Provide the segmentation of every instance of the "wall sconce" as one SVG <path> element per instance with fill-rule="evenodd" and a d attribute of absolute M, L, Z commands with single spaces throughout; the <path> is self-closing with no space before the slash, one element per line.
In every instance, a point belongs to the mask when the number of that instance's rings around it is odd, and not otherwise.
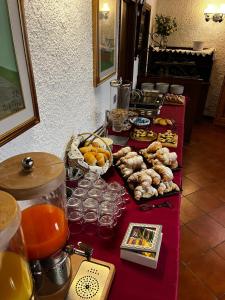
<path fill-rule="evenodd" d="M 221 8 L 216 8 L 216 6 L 211 4 L 205 9 L 204 13 L 205 17 L 205 21 L 207 22 L 211 20 L 213 20 L 215 22 L 219 22 L 219 23 L 223 21 L 225 14 L 225 6 L 224 4 L 219 7 Z"/>
<path fill-rule="evenodd" d="M 108 3 L 104 3 L 102 7 L 102 8 L 99 13 L 100 13 L 100 18 L 103 19 L 108 19 L 109 16 L 110 8 Z"/>

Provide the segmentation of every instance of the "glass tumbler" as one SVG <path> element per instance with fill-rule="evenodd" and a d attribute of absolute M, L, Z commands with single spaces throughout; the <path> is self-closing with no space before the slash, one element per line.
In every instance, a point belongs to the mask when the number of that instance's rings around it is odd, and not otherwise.
<path fill-rule="evenodd" d="M 105 202 L 109 202 L 109 204 L 113 206 L 115 211 L 114 213 L 118 219 L 122 214 L 122 210 L 121 206 L 125 204 L 124 203 L 120 203 L 120 201 L 123 201 L 121 197 L 116 193 L 110 191 L 106 191 L 102 196 L 103 201 Z"/>
<path fill-rule="evenodd" d="M 87 172 L 84 176 L 84 178 L 93 182 L 95 182 L 98 178 L 99 180 L 99 175 L 97 173 L 93 172 L 89 171 L 91 172 Z"/>
<path fill-rule="evenodd" d="M 115 193 L 123 197 L 124 202 L 128 202 L 129 200 L 129 194 L 127 192 L 125 187 L 121 185 L 117 182 L 113 182 L 109 184 L 108 185 L 107 190 L 113 193 Z"/>
<path fill-rule="evenodd" d="M 67 211 L 68 219 L 70 223 L 70 232 L 73 233 L 79 233 L 82 231 L 83 221 L 83 211 L 82 200 L 78 198 L 69 198 L 67 204 Z"/>
<path fill-rule="evenodd" d="M 72 197 L 82 199 L 80 200 L 85 200 L 85 198 L 87 194 L 87 190 L 83 188 L 79 187 L 75 189 L 74 189 Z"/>
<path fill-rule="evenodd" d="M 96 233 L 98 218 L 99 209 L 99 205 L 97 200 L 92 198 L 88 198 L 83 202 L 84 220 L 84 229 L 86 233 L 90 235 L 94 235 Z"/>
<path fill-rule="evenodd" d="M 105 239 L 111 238 L 112 237 L 114 233 L 114 229 L 117 223 L 115 213 L 115 206 L 114 204 L 109 202 L 110 201 L 105 201 L 100 204 L 99 209 L 98 228 L 98 232 L 99 236 Z"/>
<path fill-rule="evenodd" d="M 85 179 L 81 179 L 78 183 L 78 187 L 85 189 L 87 189 L 87 190 L 91 188 L 93 183 L 93 182 L 89 180 L 84 178 Z"/>
<path fill-rule="evenodd" d="M 96 200 L 100 203 L 102 200 L 102 191 L 96 188 L 93 188 L 89 190 L 88 193 L 88 197 L 92 198 Z"/>
<path fill-rule="evenodd" d="M 105 191 L 107 188 L 107 184 L 105 180 L 101 178 L 99 178 L 99 179 L 95 181 L 94 186 L 94 188 L 98 189 L 102 191 Z"/>

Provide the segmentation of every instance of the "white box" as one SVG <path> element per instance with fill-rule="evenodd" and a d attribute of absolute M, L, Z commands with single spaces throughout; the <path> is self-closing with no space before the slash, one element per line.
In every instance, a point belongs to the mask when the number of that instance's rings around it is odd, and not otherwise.
<path fill-rule="evenodd" d="M 122 249 L 121 247 L 120 254 L 120 258 L 148 267 L 155 269 L 157 268 L 158 261 L 161 245 L 162 238 L 163 234 L 161 233 L 157 250 L 155 258 L 148 257 L 140 253 L 130 250 Z"/>
<path fill-rule="evenodd" d="M 121 248 L 120 255 L 121 258 L 127 260 L 149 267 L 153 268 L 157 268 L 157 266 L 160 250 L 162 239 L 162 225 L 149 224 L 135 223 L 130 223 L 120 247 Z"/>

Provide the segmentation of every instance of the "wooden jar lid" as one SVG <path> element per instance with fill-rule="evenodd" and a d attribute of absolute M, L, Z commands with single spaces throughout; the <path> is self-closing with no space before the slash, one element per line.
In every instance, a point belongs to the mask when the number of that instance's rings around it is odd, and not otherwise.
<path fill-rule="evenodd" d="M 49 193 L 53 191 L 57 188 L 64 182 L 65 178 L 65 169 L 63 161 L 56 156 L 52 154 L 41 152 L 31 152 L 18 155 L 10 158 L 0 163 L 0 190 L 4 190 L 12 195 L 18 200 L 27 200 L 36 198 L 44 195 Z M 28 157 L 32 158 L 33 162 L 33 166 L 30 170 L 23 167 L 22 162 L 21 161 Z"/>
<path fill-rule="evenodd" d="M 18 210 L 17 203 L 15 198 L 9 194 L 3 191 L 0 191 L 0 230 L 2 230 L 8 226 L 14 219 L 16 217 L 17 211 Z"/>

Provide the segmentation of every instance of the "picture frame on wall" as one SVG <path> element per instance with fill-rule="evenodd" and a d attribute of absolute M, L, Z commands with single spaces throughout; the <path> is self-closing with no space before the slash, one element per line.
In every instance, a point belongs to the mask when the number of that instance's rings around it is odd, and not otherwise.
<path fill-rule="evenodd" d="M 1 0 L 0 3 L 0 84 L 0 147 L 33 126 L 40 122 L 37 100 L 29 50 L 27 33 L 25 24 L 24 5 L 23 0 Z"/>
<path fill-rule="evenodd" d="M 116 73 L 117 63 L 117 29 L 118 5 L 117 0 L 92 0 L 92 4 L 93 36 L 93 81 L 94 87 L 96 87 L 103 82 L 112 76 Z"/>

